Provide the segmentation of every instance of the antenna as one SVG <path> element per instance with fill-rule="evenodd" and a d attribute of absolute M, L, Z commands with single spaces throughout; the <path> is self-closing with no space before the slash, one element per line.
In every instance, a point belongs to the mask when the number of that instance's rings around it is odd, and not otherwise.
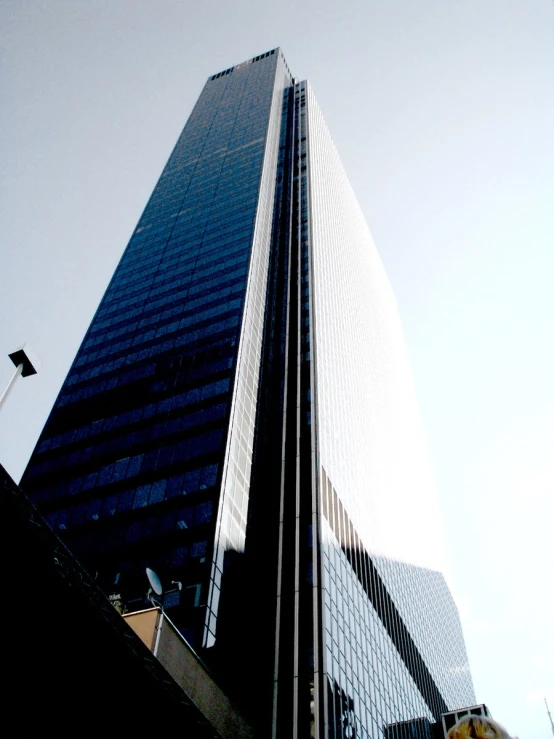
<path fill-rule="evenodd" d="M 554 733 L 554 725 L 551 713 L 549 709 L 547 701 L 545 696 L 544 700 L 549 718 L 552 730 L 553 735 Z"/>
<path fill-rule="evenodd" d="M 150 568 L 146 566 L 146 575 L 148 579 L 150 586 L 148 596 L 153 605 L 158 605 L 152 597 L 152 591 L 156 596 L 161 596 L 163 593 L 163 587 L 161 583 L 160 579 L 156 573 Z"/>

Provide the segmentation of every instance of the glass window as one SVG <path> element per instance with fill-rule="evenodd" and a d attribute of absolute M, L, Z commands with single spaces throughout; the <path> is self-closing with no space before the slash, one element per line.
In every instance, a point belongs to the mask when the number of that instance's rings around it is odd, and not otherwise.
<path fill-rule="evenodd" d="M 214 464 L 203 468 L 200 473 L 200 488 L 203 489 L 215 485 L 217 477 L 218 465 Z"/>
<path fill-rule="evenodd" d="M 114 515 L 117 509 L 118 499 L 119 495 L 113 495 L 107 497 L 103 502 L 101 512 L 101 516 L 105 517 Z"/>
<path fill-rule="evenodd" d="M 83 482 L 82 487 L 83 490 L 91 489 L 95 486 L 97 477 L 98 477 L 98 472 L 93 472 L 86 476 Z"/>
<path fill-rule="evenodd" d="M 82 503 L 72 510 L 71 522 L 73 526 L 81 524 L 85 519 L 89 505 L 88 503 Z"/>
<path fill-rule="evenodd" d="M 212 517 L 213 505 L 212 500 L 204 503 L 198 504 L 195 511 L 195 523 L 198 524 L 206 523 L 210 521 Z"/>
<path fill-rule="evenodd" d="M 87 521 L 98 520 L 102 503 L 102 499 L 95 499 L 89 504 L 86 516 Z"/>
<path fill-rule="evenodd" d="M 179 475 L 171 477 L 167 481 L 166 491 L 166 495 L 167 499 L 179 496 L 183 488 L 184 475 Z"/>
<path fill-rule="evenodd" d="M 131 489 L 123 492 L 119 495 L 117 511 L 118 513 L 126 511 L 131 509 L 135 493 L 135 489 Z"/>
<path fill-rule="evenodd" d="M 207 541 L 200 541 L 198 542 L 194 542 L 191 546 L 191 558 L 199 558 L 202 560 L 205 556 L 207 552 Z"/>
<path fill-rule="evenodd" d="M 77 477 L 69 484 L 69 488 L 68 489 L 69 495 L 73 495 L 79 492 L 80 489 L 83 482 L 83 478 L 81 477 Z"/>
<path fill-rule="evenodd" d="M 177 513 L 176 520 L 176 525 L 177 529 L 185 529 L 189 528 L 193 523 L 194 511 L 194 507 L 189 507 L 181 510 Z"/>
<path fill-rule="evenodd" d="M 152 484 L 150 491 L 148 502 L 149 505 L 163 501 L 165 496 L 166 484 L 166 480 L 162 479 Z"/>
<path fill-rule="evenodd" d="M 100 470 L 96 485 L 101 486 L 108 484 L 110 482 L 113 469 L 113 465 L 106 465 Z"/>
<path fill-rule="evenodd" d="M 112 475 L 111 482 L 114 482 L 125 478 L 129 459 L 129 457 L 122 459 L 115 463 Z"/>
<path fill-rule="evenodd" d="M 186 562 L 188 558 L 188 546 L 182 546 L 173 549 L 172 554 L 171 563 L 173 567 L 179 567 L 183 566 Z"/>
<path fill-rule="evenodd" d="M 151 487 L 149 484 L 138 487 L 136 491 L 133 503 L 133 509 L 141 508 L 147 505 Z"/>
<path fill-rule="evenodd" d="M 141 473 L 155 469 L 156 467 L 158 455 L 158 450 L 154 450 L 154 451 L 146 453 L 143 458 L 141 468 Z"/>
<path fill-rule="evenodd" d="M 200 470 L 192 470 L 194 471 L 187 472 L 184 476 L 184 483 L 183 492 L 188 493 L 198 490 L 200 478 Z"/>

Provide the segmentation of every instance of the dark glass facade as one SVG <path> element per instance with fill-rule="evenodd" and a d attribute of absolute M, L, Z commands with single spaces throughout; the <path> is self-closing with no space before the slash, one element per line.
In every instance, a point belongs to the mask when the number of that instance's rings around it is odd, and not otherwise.
<path fill-rule="evenodd" d="M 293 79 L 280 50 L 276 49 L 210 77 L 150 199 L 86 335 L 22 480 L 22 486 L 106 591 L 132 608 L 145 603 L 147 565 L 158 573 L 166 589 L 163 603 L 168 615 L 219 676 L 256 724 L 259 736 L 383 737 L 387 726 L 417 719 L 437 720 L 448 708 L 475 703 L 457 612 L 444 579 L 434 543 L 440 538 L 394 298 L 309 85 Z"/>

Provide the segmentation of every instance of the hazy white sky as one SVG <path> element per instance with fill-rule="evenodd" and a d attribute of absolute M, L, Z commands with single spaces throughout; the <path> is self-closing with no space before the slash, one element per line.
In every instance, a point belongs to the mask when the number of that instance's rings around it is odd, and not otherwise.
<path fill-rule="evenodd" d="M 554 469 L 554 2 L 548 0 L 205 0 L 201 3 L 184 0 L 4 0 L 0 5 L 0 128 L 0 388 L 12 373 L 6 353 L 28 340 L 44 362 L 39 376 L 19 381 L 0 416 L 0 462 L 19 479 L 83 335 L 147 199 L 207 76 L 276 46 L 282 46 L 293 74 L 310 80 L 367 219 L 397 295 L 441 499 L 477 696 L 519 739 L 544 739 L 550 731 L 542 696 L 554 703 L 553 573 Z"/>

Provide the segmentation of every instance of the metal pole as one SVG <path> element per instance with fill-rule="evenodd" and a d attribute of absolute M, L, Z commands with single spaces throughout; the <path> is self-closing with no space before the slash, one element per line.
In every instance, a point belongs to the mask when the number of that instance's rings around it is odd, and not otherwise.
<path fill-rule="evenodd" d="M 18 376 L 21 375 L 24 365 L 22 362 L 16 368 L 6 388 L 0 397 L 0 407 L 1 407 L 9 393 Z"/>
<path fill-rule="evenodd" d="M 546 698 L 544 698 L 544 703 L 545 701 L 546 708 L 549 718 L 552 730 L 553 735 L 554 733 L 554 723 L 552 719 L 552 717 Z"/>

